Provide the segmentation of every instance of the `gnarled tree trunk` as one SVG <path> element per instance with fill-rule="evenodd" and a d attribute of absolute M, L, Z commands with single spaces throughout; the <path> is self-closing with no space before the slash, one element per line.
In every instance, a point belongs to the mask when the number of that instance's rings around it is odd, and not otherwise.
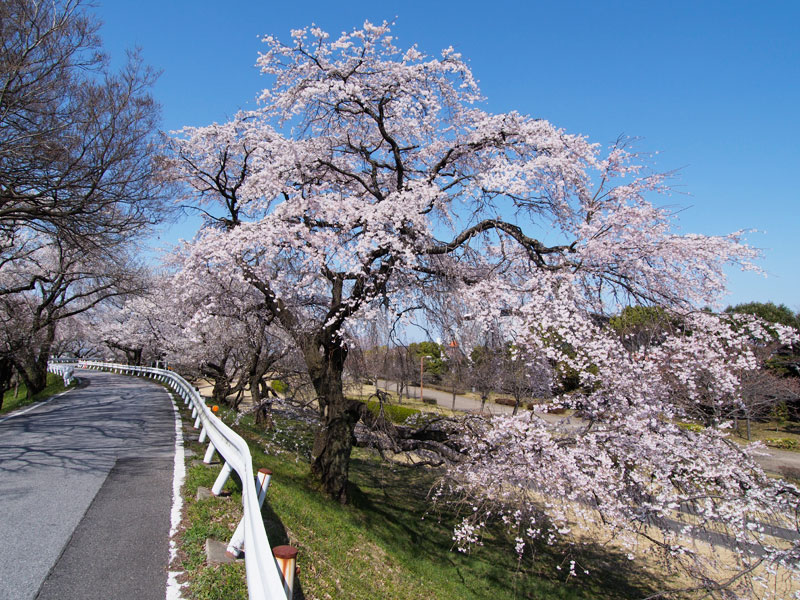
<path fill-rule="evenodd" d="M 303 351 L 310 377 L 316 393 L 324 423 L 316 433 L 312 454 L 311 471 L 321 482 L 327 494 L 341 503 L 347 503 L 347 487 L 349 472 L 349 460 L 355 438 L 354 434 L 355 426 L 361 416 L 365 406 L 358 401 L 347 399 L 344 394 L 343 385 L 344 362 L 347 355 L 347 350 L 339 336 L 332 340 L 321 341 L 322 336 L 315 336 L 310 340 L 305 340 Z"/>

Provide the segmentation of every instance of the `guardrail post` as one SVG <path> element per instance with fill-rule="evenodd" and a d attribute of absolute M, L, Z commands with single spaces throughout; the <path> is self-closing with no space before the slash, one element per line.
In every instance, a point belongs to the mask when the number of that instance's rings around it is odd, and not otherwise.
<path fill-rule="evenodd" d="M 226 460 L 211 490 L 212 494 L 216 496 L 220 494 L 232 471 L 232 468 Z"/>
<path fill-rule="evenodd" d="M 235 558 L 240 556 L 244 545 L 245 534 L 244 531 L 244 516 L 240 521 L 227 547 L 226 552 L 230 555 Z M 271 479 L 272 473 L 269 469 L 263 468 L 258 471 L 256 479 L 256 487 L 258 495 L 258 503 L 260 509 L 263 505 Z"/>
<path fill-rule="evenodd" d="M 284 590 L 286 594 L 287 600 L 293 599 L 293 589 L 296 570 L 296 561 L 298 550 L 291 546 L 284 545 L 277 546 L 272 549 L 276 562 L 283 576 L 284 582 Z"/>
<path fill-rule="evenodd" d="M 215 448 L 212 442 L 209 442 L 209 444 L 205 453 L 203 460 L 204 463 L 209 464 L 210 464 L 213 457 L 214 451 L 215 453 Z"/>
<path fill-rule="evenodd" d="M 203 426 L 199 435 L 199 440 L 198 438 L 199 443 L 203 443 L 206 441 L 207 435 L 206 427 L 204 426 Z"/>

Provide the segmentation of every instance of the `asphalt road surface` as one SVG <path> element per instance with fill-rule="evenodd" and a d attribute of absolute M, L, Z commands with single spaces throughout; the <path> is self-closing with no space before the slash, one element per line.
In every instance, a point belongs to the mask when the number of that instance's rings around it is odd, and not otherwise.
<path fill-rule="evenodd" d="M 24 414 L 0 418 L 0 600 L 66 600 L 165 599 L 175 443 L 175 418 L 169 397 L 163 387 L 146 380 L 105 373 L 77 370 L 81 386 Z"/>

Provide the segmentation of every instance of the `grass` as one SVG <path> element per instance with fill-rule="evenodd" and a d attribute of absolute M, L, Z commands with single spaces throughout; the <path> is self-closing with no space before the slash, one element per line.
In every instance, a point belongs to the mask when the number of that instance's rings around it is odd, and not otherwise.
<path fill-rule="evenodd" d="M 179 549 L 177 563 L 170 566 L 172 570 L 184 570 L 188 587 L 183 590 L 184 597 L 200 600 L 246 600 L 247 594 L 244 564 L 240 561 L 230 564 L 206 565 L 205 543 L 208 538 L 228 542 L 242 515 L 241 484 L 235 472 L 223 488 L 226 495 L 197 500 L 197 491 L 199 487 L 211 488 L 222 466 L 219 462 L 211 465 L 187 464 L 186 475 L 182 491 L 184 500 L 182 527 L 179 534 Z M 192 428 L 193 419 L 181 400 L 176 398 L 176 403 L 181 409 L 184 432 L 184 446 L 201 457 L 205 450 L 205 444 L 200 444 L 196 441 L 198 432 Z"/>
<path fill-rule="evenodd" d="M 383 407 L 383 413 L 384 417 L 394 423 L 404 423 L 409 417 L 421 414 L 420 410 L 407 406 L 395 404 L 385 404 Z M 380 414 L 381 408 L 377 401 L 372 400 L 366 403 L 370 412 L 376 416 Z"/>
<path fill-rule="evenodd" d="M 8 413 L 17 409 L 48 398 L 61 392 L 67 389 L 63 384 L 63 377 L 52 373 L 48 373 L 47 378 L 47 385 L 42 391 L 28 399 L 27 389 L 24 383 L 20 383 L 16 399 L 13 389 L 5 392 L 3 399 L 2 409 L 0 409 L 0 414 Z"/>
<path fill-rule="evenodd" d="M 493 531 L 483 539 L 483 545 L 468 555 L 453 551 L 451 534 L 457 515 L 448 511 L 431 513 L 427 494 L 437 477 L 436 471 L 384 463 L 367 450 L 354 449 L 350 470 L 350 505 L 344 506 L 326 499 L 310 475 L 308 461 L 312 440 L 307 424 L 276 418 L 276 429 L 267 436 L 248 416 L 240 417 L 237 429 L 250 444 L 255 469 L 266 467 L 274 471 L 263 514 L 271 545 L 290 543 L 299 549 L 296 598 L 369 600 L 380 597 L 394 600 L 441 599 L 548 599 L 561 600 L 645 598 L 658 586 L 641 565 L 606 549 L 581 550 L 574 558 L 594 576 L 569 578 L 555 568 L 563 558 L 545 545 L 519 563 L 503 531 Z M 216 567 L 206 566 L 202 549 L 206 536 L 227 541 L 242 511 L 237 481 L 228 482 L 232 498 L 195 501 L 197 485 L 211 486 L 220 467 L 190 466 L 185 486 L 187 525 L 182 535 L 181 560 L 191 582 L 186 597 L 207 600 L 246 597 L 243 566 L 239 564 Z M 190 444 L 200 455 L 203 449 L 194 441 Z M 231 413 L 222 416 L 230 422 Z"/>
<path fill-rule="evenodd" d="M 395 414 L 401 414 L 410 409 L 410 414 L 421 413 L 421 412 L 447 416 L 462 415 L 463 411 L 454 411 L 447 407 L 435 404 L 430 404 L 422 402 L 415 398 L 398 397 L 396 393 L 392 391 L 387 391 L 380 388 L 386 394 L 389 402 L 384 405 L 385 410 L 394 410 L 388 407 L 397 407 L 401 410 Z M 375 388 L 371 385 L 354 385 L 347 387 L 346 392 L 348 397 L 378 406 L 374 394 Z"/>

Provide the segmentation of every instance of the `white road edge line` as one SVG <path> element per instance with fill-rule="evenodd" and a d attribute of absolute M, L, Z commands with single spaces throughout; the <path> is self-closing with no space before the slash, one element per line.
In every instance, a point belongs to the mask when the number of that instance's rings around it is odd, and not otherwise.
<path fill-rule="evenodd" d="M 171 525 L 169 537 L 169 552 L 168 577 L 166 587 L 166 600 L 182 600 L 181 589 L 188 584 L 181 584 L 176 580 L 184 571 L 173 571 L 169 570 L 177 556 L 177 544 L 175 538 L 181 522 L 183 502 L 181 491 L 185 478 L 185 472 L 182 424 L 180 414 L 174 395 L 165 392 L 170 396 L 175 418 L 175 446 L 173 480 L 173 486 L 172 491 L 173 499 L 171 511 Z"/>
<path fill-rule="evenodd" d="M 0 420 L 0 424 L 10 419 L 27 413 L 35 409 L 43 406 L 71 391 L 76 388 L 72 387 L 56 395 L 51 397 L 46 400 L 38 402 L 27 408 L 16 411 L 1 419 Z"/>

